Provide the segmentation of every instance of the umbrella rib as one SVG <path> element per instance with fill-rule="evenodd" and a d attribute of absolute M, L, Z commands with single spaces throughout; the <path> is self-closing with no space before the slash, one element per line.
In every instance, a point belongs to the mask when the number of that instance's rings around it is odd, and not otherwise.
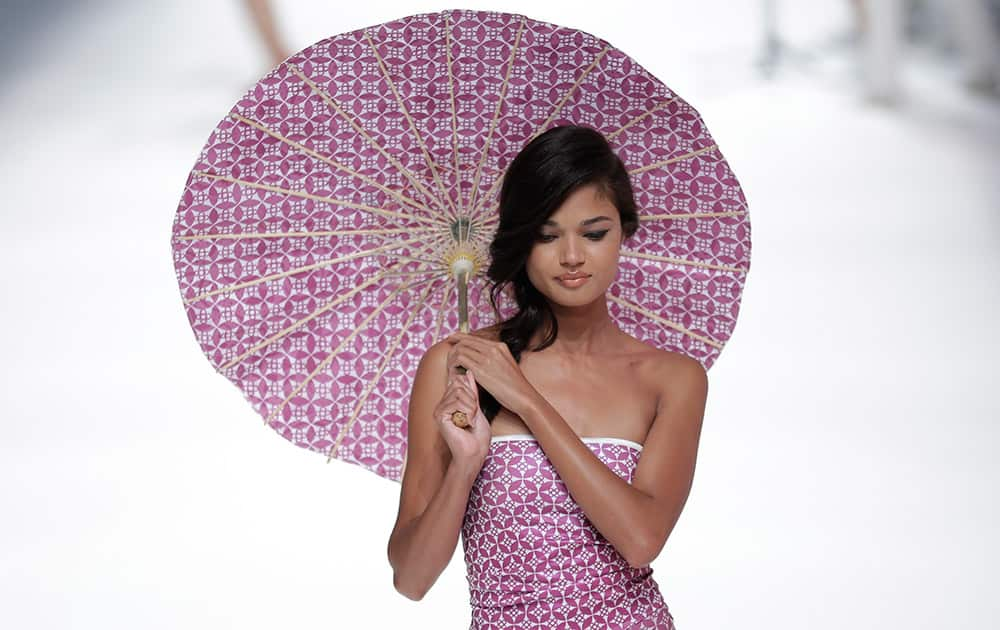
<path fill-rule="evenodd" d="M 402 339 L 408 331 L 418 313 L 423 306 L 431 292 L 435 287 L 433 281 L 423 292 L 415 306 L 409 306 L 409 315 L 392 344 L 387 350 L 375 377 L 370 380 L 365 391 L 359 399 L 346 425 L 338 432 L 335 442 L 328 455 L 328 463 L 335 457 L 345 435 L 349 434 L 351 428 L 357 419 L 363 406 L 392 359 Z"/>
<path fill-rule="evenodd" d="M 214 295 L 264 283 L 269 281 L 326 266 L 339 263 L 358 258 L 380 253 L 394 248 L 403 247 L 421 241 L 424 237 L 417 237 L 411 240 L 393 243 L 371 250 L 365 250 L 337 258 L 320 261 L 312 264 L 272 274 L 256 279 L 219 288 L 184 300 L 184 304 L 190 304 Z"/>
<path fill-rule="evenodd" d="M 441 203 L 420 181 L 417 175 L 398 162 L 391 154 L 366 132 L 364 128 L 350 117 L 339 105 L 328 92 L 309 78 L 294 64 L 290 64 L 290 69 L 327 103 L 330 107 L 359 133 L 363 136 L 370 145 L 378 151 L 407 179 L 421 192 L 429 199 L 433 201 L 440 211 L 438 215 L 442 220 L 447 221 L 447 211 Z"/>
<path fill-rule="evenodd" d="M 493 214 L 482 221 L 481 225 L 484 226 L 494 223 L 498 222 L 500 218 L 498 214 Z"/>
<path fill-rule="evenodd" d="M 238 185 L 280 193 L 288 195 L 366 211 L 392 218 L 415 220 L 422 223 L 447 227 L 447 223 L 439 219 L 434 219 L 417 215 L 408 215 L 348 201 L 289 189 L 278 186 L 259 183 L 223 175 L 216 174 L 195 170 L 193 174 L 213 179 L 227 181 Z"/>
<path fill-rule="evenodd" d="M 442 268 L 441 265 L 441 261 L 436 261 L 425 259 L 407 256 L 400 254 L 394 254 L 394 257 L 398 259 L 424 263 L 438 266 L 438 268 Z"/>
<path fill-rule="evenodd" d="M 481 244 L 488 247 L 489 240 L 485 232 L 481 230 L 476 232 L 478 233 L 472 238 L 472 242 Z"/>
<path fill-rule="evenodd" d="M 667 257 L 643 253 L 622 249 L 620 255 L 627 258 L 639 258 L 677 264 L 680 265 L 697 267 L 737 273 L 746 273 L 746 270 L 741 268 L 694 261 L 676 258 Z"/>
<path fill-rule="evenodd" d="M 488 242 L 487 231 L 487 227 L 499 220 L 499 217 L 495 216 L 483 220 L 477 219 L 470 219 L 469 224 L 469 232 L 472 232 L 474 227 L 479 229 L 476 230 L 476 235 L 473 236 L 465 242 L 471 242 L 482 241 L 484 244 Z"/>
<path fill-rule="evenodd" d="M 747 211 L 732 211 L 728 212 L 715 212 L 693 213 L 676 214 L 654 215 L 643 214 L 638 217 L 640 221 L 653 221 L 662 220 L 685 219 L 694 219 L 718 217 L 728 217 L 746 215 Z"/>
<path fill-rule="evenodd" d="M 284 337 L 313 319 L 318 317 L 359 292 L 389 276 L 405 273 L 415 274 L 420 273 L 429 273 L 434 270 L 414 270 L 406 272 L 401 271 L 393 272 L 382 270 L 369 280 L 354 288 L 325 305 L 315 310 L 311 313 L 250 348 L 246 351 L 223 364 L 220 371 L 225 370 L 242 361 L 248 356 Z"/>
<path fill-rule="evenodd" d="M 417 210 L 426 210 L 431 213 L 431 217 L 446 224 L 445 218 L 437 214 L 427 206 L 396 191 L 344 165 L 270 129 L 265 125 L 239 114 L 233 113 L 230 117 L 254 127 L 291 146 L 335 168 L 343 171 L 379 189 L 403 203 Z"/>
<path fill-rule="evenodd" d="M 658 104 L 644 113 L 634 117 L 624 125 L 615 131 L 607 134 L 607 138 L 609 141 L 614 139 L 618 135 L 624 131 L 629 127 L 662 108 L 677 100 L 676 96 Z"/>
<path fill-rule="evenodd" d="M 679 156 L 645 166 L 629 171 L 629 174 L 632 175 L 673 163 L 688 159 L 718 148 L 714 143 L 713 145 Z M 612 133 L 609 137 L 613 137 L 638 120 L 675 100 L 676 97 L 656 106 L 645 114 L 641 115 L 618 130 Z M 497 177 L 492 184 L 483 200 L 488 200 L 493 193 L 498 184 L 502 181 L 502 177 Z M 474 207 L 473 215 L 478 216 L 481 212 L 481 207 Z M 494 216 L 482 223 L 485 225 L 495 220 Z M 529 138 L 529 141 L 538 135 L 538 131 Z"/>
<path fill-rule="evenodd" d="M 484 146 L 483 151 L 477 164 L 476 170 L 470 195 L 470 208 L 476 208 L 480 179 L 483 165 L 486 160 L 492 139 L 492 135 L 496 126 L 509 83 L 514 62 L 519 48 L 521 36 L 526 24 L 527 18 L 522 16 L 519 28 L 512 48 L 495 110 L 491 121 L 489 131 Z M 496 181 L 501 178 L 498 176 Z"/>
<path fill-rule="evenodd" d="M 718 149 L 718 145 L 712 143 L 712 145 L 678 156 L 657 162 L 645 165 L 628 171 L 630 175 L 634 175 L 640 173 L 677 162 L 689 159 L 710 151 Z"/>
<path fill-rule="evenodd" d="M 478 200 L 477 204 L 473 209 L 472 216 L 477 217 L 489 213 L 484 213 L 482 206 L 492 195 L 497 187 L 499 186 L 503 179 L 503 174 L 494 179 L 491 185 L 488 189 L 485 195 Z"/>
<path fill-rule="evenodd" d="M 452 120 L 452 131 L 454 166 L 453 180 L 458 184 L 457 194 L 459 207 L 458 212 L 460 216 L 462 211 L 461 176 L 459 162 L 458 135 L 457 130 L 457 108 L 455 100 L 455 96 L 453 63 L 451 53 L 450 15 L 445 14 L 445 44 L 449 83 Z"/>
<path fill-rule="evenodd" d="M 421 228 L 372 229 L 315 231 L 293 232 L 270 232 L 266 233 L 254 232 L 228 233 L 210 233 L 194 235 L 177 235 L 172 238 L 177 241 L 199 240 L 259 238 L 294 237 L 315 237 L 338 236 L 371 235 L 396 234 L 408 234 L 418 232 L 424 232 L 439 231 L 440 228 Z"/>
<path fill-rule="evenodd" d="M 435 272 L 440 272 L 444 271 L 440 267 L 440 265 L 436 265 L 434 269 L 428 269 L 412 270 L 389 272 L 385 274 L 387 277 L 409 275 L 413 275 L 430 273 Z"/>
<path fill-rule="evenodd" d="M 562 97 L 548 117 L 536 130 L 528 139 L 525 144 L 529 143 L 537 136 L 544 132 L 549 123 L 560 113 L 562 108 L 586 77 L 609 51 L 612 47 L 608 46 L 598 53 L 589 65 Z M 503 178 L 497 178 L 489 188 L 486 195 L 481 199 L 488 200 L 501 180 Z M 479 216 L 482 208 L 478 206 L 473 209 L 472 217 Z"/>
<path fill-rule="evenodd" d="M 489 242 L 490 240 L 484 229 L 477 230 L 475 235 L 472 236 L 470 242 L 474 247 L 477 245 L 481 245 L 484 250 L 489 250 Z M 480 225 L 479 227 L 481 228 L 484 226 Z"/>
<path fill-rule="evenodd" d="M 566 102 L 579 86 L 586 77 L 609 51 L 611 48 L 608 46 L 598 53 L 587 68 L 579 76 L 568 91 L 564 95 L 546 120 L 536 131 L 531 138 L 532 139 L 543 132 L 551 122 L 561 111 Z"/>
<path fill-rule="evenodd" d="M 440 162 L 435 161 L 434 164 L 436 169 L 441 172 L 454 173 L 454 167 L 451 165 L 447 165 Z M 501 173 L 503 172 L 499 169 L 487 166 L 484 166 L 483 170 L 487 172 L 497 173 Z"/>
<path fill-rule="evenodd" d="M 282 402 L 273 409 L 264 420 L 264 424 L 269 424 L 276 415 L 309 383 L 328 365 L 342 348 L 363 330 L 365 325 L 380 313 L 389 305 L 396 296 L 405 289 L 427 281 L 436 279 L 437 275 L 412 281 L 400 285 L 371 313 L 363 320 L 361 324 L 339 343 L 317 366 Z"/>
<path fill-rule="evenodd" d="M 681 325 L 675 322 L 666 319 L 649 310 L 642 307 L 632 302 L 616 296 L 614 296 L 609 293 L 607 297 L 614 302 L 626 308 L 631 309 L 656 321 L 661 324 L 678 331 L 692 338 L 707 344 L 718 349 L 722 348 L 723 344 L 704 336 L 693 332 Z"/>
<path fill-rule="evenodd" d="M 443 200 L 450 206 L 453 212 L 453 217 L 457 219 L 457 211 L 445 189 L 433 162 L 431 159 L 423 140 L 404 103 L 400 96 L 379 52 L 367 31 L 363 31 L 363 34 L 376 58 L 380 68 L 404 116 L 407 120 L 433 176 Z"/>
<path fill-rule="evenodd" d="M 412 257 L 401 254 L 394 254 L 397 258 L 410 260 L 427 263 L 438 267 L 447 270 L 450 250 L 454 242 L 450 239 L 442 243 L 445 239 L 441 232 L 437 232 L 423 244 L 415 248 L 416 252 L 428 255 L 437 259 L 433 260 Z"/>

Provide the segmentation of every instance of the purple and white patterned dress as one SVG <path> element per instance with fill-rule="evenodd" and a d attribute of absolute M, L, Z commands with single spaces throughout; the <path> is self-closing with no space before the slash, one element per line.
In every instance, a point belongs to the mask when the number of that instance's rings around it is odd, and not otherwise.
<path fill-rule="evenodd" d="M 573 498 L 534 436 L 527 434 L 493 436 L 488 455 L 472 488 L 462 527 L 462 538 L 472 610 L 470 630 L 529 629 L 653 629 L 674 630 L 673 619 L 648 565 L 634 569 L 593 525 Z M 587 438 L 582 440 L 612 471 L 630 483 L 643 446 L 620 438 Z"/>

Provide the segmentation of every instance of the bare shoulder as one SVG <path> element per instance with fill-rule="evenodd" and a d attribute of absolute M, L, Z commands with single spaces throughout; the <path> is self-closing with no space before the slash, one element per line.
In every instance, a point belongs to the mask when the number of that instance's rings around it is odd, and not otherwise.
<path fill-rule="evenodd" d="M 707 389 L 707 373 L 702 365 L 697 359 L 685 354 L 656 347 L 632 336 L 627 335 L 634 345 L 636 356 L 640 357 L 643 370 L 654 383 L 659 395 L 675 397 L 680 393 L 685 391 L 696 396 L 702 395 L 702 391 Z"/>
<path fill-rule="evenodd" d="M 659 371 L 680 376 L 694 377 L 706 374 L 703 366 L 697 359 L 685 354 L 663 349 L 655 349 L 655 362 Z"/>
<path fill-rule="evenodd" d="M 446 369 L 447 355 L 451 346 L 446 340 L 440 340 L 432 345 L 425 351 L 420 363 L 419 369 L 436 370 L 439 374 Z"/>
<path fill-rule="evenodd" d="M 661 395 L 673 398 L 682 397 L 687 398 L 704 399 L 707 395 L 708 382 L 707 373 L 700 361 L 686 354 L 660 349 L 656 349 L 653 366 L 660 389 Z"/>

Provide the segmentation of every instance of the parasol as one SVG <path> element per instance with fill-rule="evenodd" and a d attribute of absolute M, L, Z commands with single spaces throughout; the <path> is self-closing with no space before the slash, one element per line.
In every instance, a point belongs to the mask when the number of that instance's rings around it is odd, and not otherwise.
<path fill-rule="evenodd" d="M 485 276 L 490 238 L 497 225 L 497 197 L 505 167 L 529 140 L 556 125 L 580 123 L 601 131 L 628 168 L 640 214 L 640 230 L 622 246 L 618 278 L 608 291 L 609 313 L 621 329 L 650 345 L 690 355 L 709 370 L 734 330 L 750 258 L 750 229 L 746 201 L 738 182 L 697 111 L 627 55 L 591 34 L 514 14 L 466 10 L 451 10 L 412 16 L 330 37 L 294 54 L 255 84 L 213 130 L 187 179 L 174 221 L 171 244 L 179 288 L 194 335 L 214 368 L 236 385 L 268 426 L 293 443 L 399 482 L 405 465 L 408 402 L 413 376 L 426 349 L 455 330 L 477 329 L 495 323 Z M 502 295 L 501 317 L 513 315 L 514 300 Z"/>

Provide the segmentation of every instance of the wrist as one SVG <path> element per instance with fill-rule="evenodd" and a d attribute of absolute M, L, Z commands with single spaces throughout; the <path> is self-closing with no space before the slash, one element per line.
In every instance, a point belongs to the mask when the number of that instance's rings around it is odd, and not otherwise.
<path fill-rule="evenodd" d="M 545 401 L 537 392 L 533 392 L 522 404 L 520 404 L 518 409 L 512 409 L 513 412 L 520 417 L 522 421 L 530 426 L 531 419 L 537 417 L 542 405 Z"/>
<path fill-rule="evenodd" d="M 477 456 L 475 458 L 462 460 L 452 459 L 449 465 L 449 472 L 456 478 L 469 485 L 473 483 L 477 477 L 485 460 L 485 456 L 481 457 Z"/>

